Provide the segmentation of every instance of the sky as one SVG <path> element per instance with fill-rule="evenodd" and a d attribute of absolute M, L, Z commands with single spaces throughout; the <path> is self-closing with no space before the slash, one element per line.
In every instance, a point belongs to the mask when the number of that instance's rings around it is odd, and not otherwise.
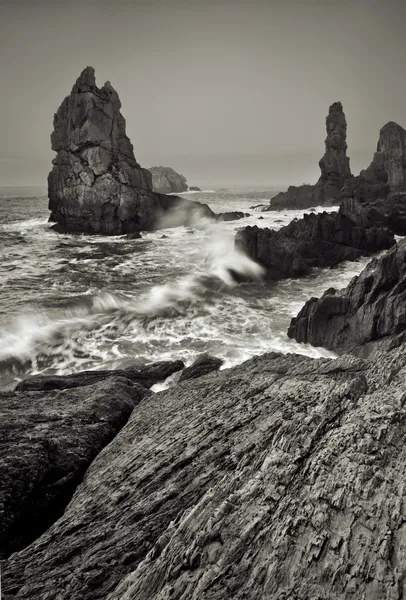
<path fill-rule="evenodd" d="M 0 185 L 45 185 L 54 155 L 50 147 L 53 115 L 85 66 L 94 66 L 99 87 L 108 79 L 118 92 L 137 160 L 142 166 L 169 165 L 185 175 L 189 184 L 206 187 L 275 187 L 317 181 L 319 174 L 318 161 L 324 153 L 325 119 L 330 103 L 342 101 L 348 124 L 348 152 L 355 175 L 370 163 L 382 125 L 392 120 L 406 127 L 405 33 L 406 7 L 405 0 L 207 0 L 85 0 L 79 1 L 0 0 L 0 70 L 1 92 L 0 131 Z"/>

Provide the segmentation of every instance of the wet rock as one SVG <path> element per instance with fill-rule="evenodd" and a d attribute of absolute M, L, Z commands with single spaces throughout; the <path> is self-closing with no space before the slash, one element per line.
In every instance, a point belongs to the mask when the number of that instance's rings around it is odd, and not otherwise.
<path fill-rule="evenodd" d="M 105 380 L 117 377 L 122 377 L 149 389 L 157 383 L 163 381 L 174 373 L 183 369 L 185 364 L 181 361 L 162 361 L 144 365 L 131 366 L 125 369 L 119 369 L 95 371 L 85 371 L 68 375 L 39 375 L 30 377 L 20 382 L 16 387 L 16 391 L 44 391 L 73 388 L 90 385 Z"/>
<path fill-rule="evenodd" d="M 141 236 L 140 232 L 134 232 L 132 233 L 127 235 L 127 238 L 130 239 L 141 239 L 142 236 Z"/>
<path fill-rule="evenodd" d="M 184 192 L 188 190 L 187 180 L 183 175 L 178 173 L 173 169 L 169 167 L 157 166 L 149 168 L 152 175 L 152 187 L 154 191 L 164 194 Z"/>
<path fill-rule="evenodd" d="M 260 220 L 263 220 L 265 218 L 261 216 L 257 218 Z"/>
<path fill-rule="evenodd" d="M 231 212 L 227 212 L 216 214 L 216 219 L 218 222 L 225 221 L 230 221 L 237 220 L 250 216 L 250 214 L 249 213 L 245 213 L 241 211 L 229 211 Z"/>
<path fill-rule="evenodd" d="M 273 598 L 316 598 L 390 600 L 402 589 L 405 560 L 406 529 L 404 525 L 404 465 L 406 461 L 406 407 L 403 400 L 406 381 L 406 349 L 402 346 L 372 363 L 346 356 L 333 360 L 274 354 L 257 357 L 233 369 L 210 374 L 148 397 L 137 406 L 125 427 L 91 465 L 63 515 L 40 539 L 2 564 L 3 594 L 20 599 L 55 598 L 59 600 L 145 600 L 198 598 L 202 600 L 265 600 Z"/>
<path fill-rule="evenodd" d="M 70 95 L 65 98 L 54 118 L 54 130 L 51 136 L 52 149 L 57 152 L 48 181 L 49 208 L 56 223 L 54 230 L 60 233 L 78 233 L 120 235 L 159 228 L 167 212 L 176 211 L 179 220 L 181 215 L 178 211 L 180 199 L 154 193 L 152 189 L 152 174 L 138 164 L 135 158 L 132 144 L 126 134 L 126 122 L 120 111 L 121 105 L 118 94 L 108 81 L 101 89 L 96 86 L 94 69 L 88 66 L 82 73 L 73 87 Z M 196 203 L 184 200 L 182 204 L 182 215 L 189 219 L 189 211 L 196 213 Z"/>
<path fill-rule="evenodd" d="M 340 209 L 338 213 L 305 214 L 302 219 L 293 221 L 288 225 L 276 231 L 268 228 L 248 227 L 237 233 L 235 240 L 237 246 L 266 269 L 266 279 L 273 280 L 300 277 L 305 275 L 315 268 L 333 267 L 343 261 L 353 261 L 363 256 L 389 248 L 395 243 L 393 233 L 379 222 L 376 227 L 372 222 L 367 226 L 356 223 Z"/>
<path fill-rule="evenodd" d="M 0 392 L 0 436 L 1 442 L 0 465 L 0 556 L 5 557 L 24 548 L 45 531 L 60 517 L 92 461 L 126 423 L 135 405 L 139 403 L 146 392 L 145 388 L 122 378 L 112 378 L 106 381 L 74 390 L 43 392 Z"/>
<path fill-rule="evenodd" d="M 190 367 L 185 368 L 182 372 L 179 380 L 180 382 L 189 379 L 194 379 L 211 372 L 219 370 L 223 363 L 223 360 L 219 358 L 211 356 L 207 354 L 202 354 L 204 355 L 199 356 Z"/>
<path fill-rule="evenodd" d="M 398 345 L 406 340 L 406 316 L 404 308 L 406 304 L 406 240 L 402 240 L 389 251 L 379 258 L 373 259 L 366 267 L 359 276 L 354 278 L 346 288 L 338 291 L 332 288 L 326 291 L 321 298 L 311 298 L 303 307 L 296 318 L 292 319 L 288 332 L 288 336 L 300 342 L 325 347 L 339 353 L 352 352 L 364 356 Z"/>
<path fill-rule="evenodd" d="M 201 192 L 202 190 L 197 186 L 190 186 L 189 189 L 189 191 L 194 191 Z"/>

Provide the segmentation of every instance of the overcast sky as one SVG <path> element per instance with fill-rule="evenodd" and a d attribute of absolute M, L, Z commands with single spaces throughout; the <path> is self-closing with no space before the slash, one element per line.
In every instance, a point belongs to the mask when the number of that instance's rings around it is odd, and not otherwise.
<path fill-rule="evenodd" d="M 317 162 L 324 152 L 325 118 L 330 103 L 341 100 L 348 121 L 348 152 L 354 173 L 371 161 L 380 128 L 391 119 L 406 127 L 406 34 L 406 1 L 400 0 L 153 0 L 40 1 L 0 0 L 0 70 L 1 92 L 0 131 L 0 185 L 44 184 L 54 156 L 49 146 L 53 115 L 86 64 L 94 66 L 99 87 L 108 79 L 118 91 L 137 160 L 145 167 L 157 164 L 169 165 L 186 174 L 190 184 L 210 186 L 241 184 L 264 186 L 317 180 L 319 173 Z"/>

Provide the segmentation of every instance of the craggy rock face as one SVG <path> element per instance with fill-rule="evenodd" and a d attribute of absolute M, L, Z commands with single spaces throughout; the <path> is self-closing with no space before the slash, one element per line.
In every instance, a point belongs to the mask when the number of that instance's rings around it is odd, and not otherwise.
<path fill-rule="evenodd" d="M 188 190 L 187 180 L 184 176 L 178 173 L 173 169 L 169 167 L 152 167 L 148 170 L 152 173 L 152 186 L 154 191 L 165 194 L 174 193 L 180 193 Z"/>
<path fill-rule="evenodd" d="M 330 206 L 340 203 L 340 190 L 352 177 L 348 158 L 346 154 L 347 148 L 346 138 L 347 134 L 347 123 L 341 102 L 336 102 L 330 106 L 329 113 L 326 118 L 326 126 L 327 136 L 325 142 L 325 153 L 319 163 L 321 175 L 316 185 L 290 186 L 285 193 L 281 192 L 271 200 L 269 210 L 287 209 L 305 209 L 314 206 Z"/>
<path fill-rule="evenodd" d="M 406 338 L 406 241 L 401 241 L 381 257 L 372 260 L 358 277 L 354 278 L 346 289 L 337 291 L 333 289 L 327 290 L 320 299 L 312 298 L 304 306 L 296 318 L 292 319 L 288 335 L 300 342 L 325 347 L 340 353 L 349 351 L 365 356 L 375 352 L 381 348 L 387 348 L 403 342 Z"/>
<path fill-rule="evenodd" d="M 330 106 L 328 115 L 326 118 L 326 124 L 327 136 L 325 142 L 325 153 L 319 164 L 321 172 L 320 182 L 329 183 L 333 186 L 339 189 L 343 186 L 346 181 L 351 178 L 351 173 L 349 163 L 349 159 L 346 155 L 347 147 L 346 139 L 347 135 L 347 125 L 345 116 L 342 105 L 339 101 Z"/>
<path fill-rule="evenodd" d="M 143 229 L 150 229 L 162 210 L 158 199 L 152 192 L 152 177 L 148 170 L 141 168 L 135 159 L 132 145 L 125 131 L 125 120 L 120 112 L 121 104 L 117 93 L 108 81 L 100 90 L 96 85 L 94 70 L 87 66 L 73 87 L 71 94 L 63 101 L 54 118 L 54 130 L 51 136 L 52 149 L 57 152 L 48 180 L 49 206 L 53 219 L 58 224 L 56 229 L 62 231 L 113 234 L 122 234 Z"/>
<path fill-rule="evenodd" d="M 346 204 L 346 210 L 341 207 L 337 213 L 306 214 L 302 220 L 294 221 L 277 231 L 265 228 L 247 227 L 236 234 L 236 245 L 242 249 L 254 260 L 264 267 L 267 279 L 272 280 L 304 276 L 314 268 L 334 266 L 345 260 L 355 260 L 363 256 L 389 248 L 395 243 L 393 233 L 385 226 L 379 213 L 377 219 L 375 215 L 363 222 Z"/>
<path fill-rule="evenodd" d="M 144 398 L 114 440 L 96 457 L 61 518 L 31 546 L 11 556 L 1 567 L 4 598 L 64 600 L 266 600 L 275 599 L 393 600 L 404 587 L 406 535 L 404 469 L 406 458 L 406 406 L 403 398 L 406 382 L 406 347 L 383 354 L 376 363 L 347 357 L 313 360 L 304 356 L 271 354 L 255 358 L 239 366 L 179 384 L 163 392 Z"/>

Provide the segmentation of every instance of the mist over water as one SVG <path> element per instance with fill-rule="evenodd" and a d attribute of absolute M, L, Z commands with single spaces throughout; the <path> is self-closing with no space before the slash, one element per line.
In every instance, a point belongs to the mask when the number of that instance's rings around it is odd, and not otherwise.
<path fill-rule="evenodd" d="M 330 355 L 327 351 L 301 345 L 287 338 L 286 333 L 290 320 L 310 296 L 319 295 L 328 287 L 342 287 L 363 268 L 368 259 L 342 265 L 336 269 L 316 272 L 302 280 L 289 280 L 274 284 L 262 281 L 262 268 L 234 247 L 234 237 L 238 228 L 250 225 L 279 228 L 304 213 L 292 211 L 259 213 L 249 209 L 252 205 L 267 203 L 274 192 L 252 192 L 213 191 L 187 195 L 209 205 L 216 212 L 231 210 L 250 212 L 250 216 L 239 221 L 215 224 L 199 219 L 190 227 L 178 227 L 144 234 L 141 240 L 95 236 L 57 235 L 49 229 L 46 198 L 40 197 L 2 199 L 0 206 L 0 246 L 3 254 L 0 269 L 0 388 L 12 387 L 19 379 L 35 373 L 69 373 L 80 370 L 114 368 L 164 359 L 180 359 L 189 364 L 203 351 L 224 358 L 224 368 L 237 364 L 255 355 L 269 351 L 298 352 L 313 356 Z M 250 276 L 250 283 L 237 284 L 232 272 Z"/>

